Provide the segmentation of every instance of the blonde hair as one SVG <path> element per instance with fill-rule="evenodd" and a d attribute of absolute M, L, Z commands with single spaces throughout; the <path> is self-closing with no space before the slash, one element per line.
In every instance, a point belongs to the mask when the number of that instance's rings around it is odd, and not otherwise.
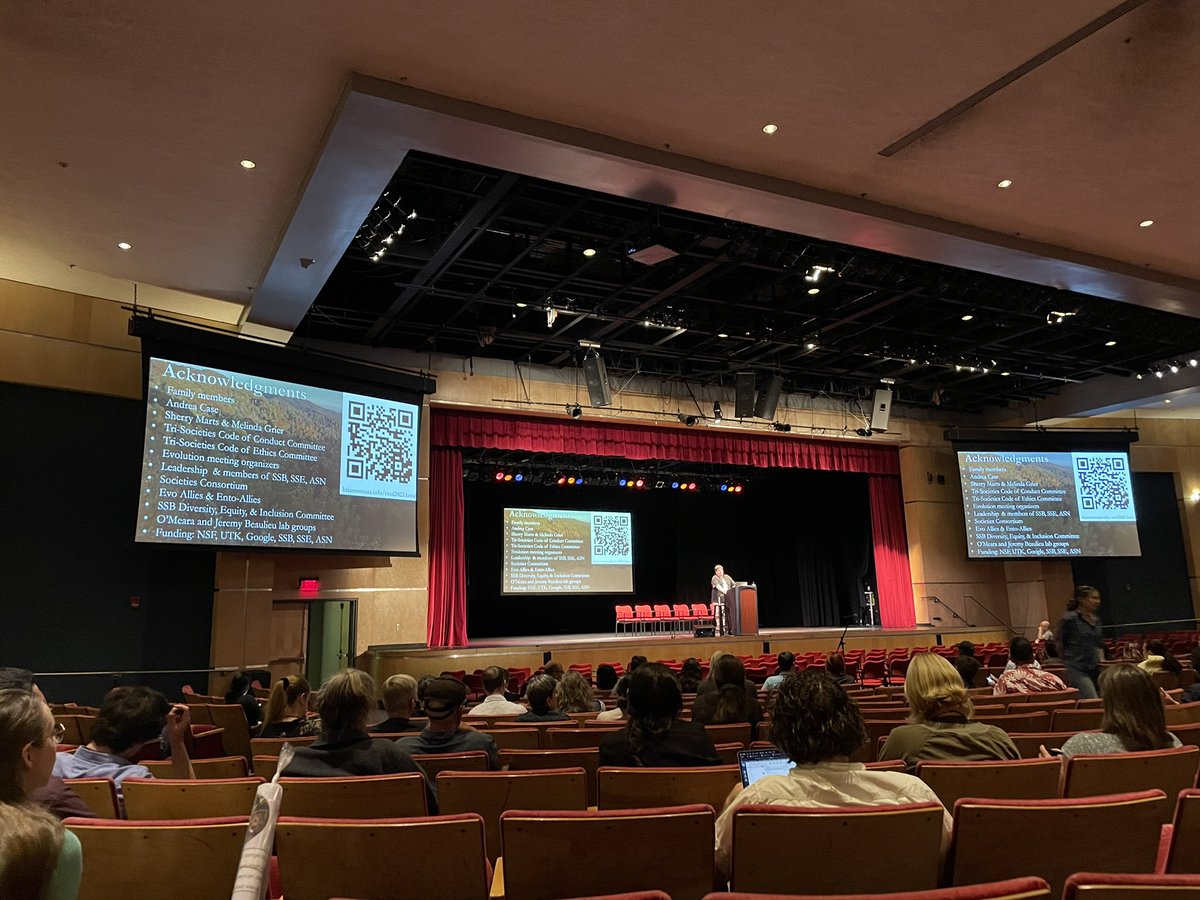
<path fill-rule="evenodd" d="M 64 830 L 60 822 L 52 816 L 28 803 L 22 782 L 24 748 L 29 745 L 41 746 L 50 739 L 48 725 L 52 720 L 48 705 L 30 692 L 21 690 L 0 690 L 0 861 L 0 898 L 21 897 L 40 898 L 45 896 L 63 844 Z"/>
<path fill-rule="evenodd" d="M 291 675 L 281 678 L 273 685 L 263 713 L 263 724 L 275 723 L 283 717 L 289 707 L 296 703 L 301 697 L 312 692 L 310 686 L 304 677 L 300 675 Z"/>
<path fill-rule="evenodd" d="M 376 705 L 375 683 L 369 674 L 360 670 L 349 668 L 335 673 L 322 685 L 319 713 L 325 731 L 334 733 L 354 728 L 361 729 L 365 727 L 366 720 Z"/>
<path fill-rule="evenodd" d="M 911 711 L 910 721 L 920 722 L 939 717 L 941 713 L 949 712 L 961 715 L 969 719 L 974 712 L 970 696 L 957 669 L 947 660 L 938 654 L 930 652 L 913 654 L 906 673 L 904 685 L 904 694 Z"/>
<path fill-rule="evenodd" d="M 416 696 L 417 684 L 416 679 L 406 674 L 397 674 L 391 676 L 384 681 L 381 690 L 382 698 L 386 712 L 390 715 L 397 712 L 407 712 L 411 703 Z"/>

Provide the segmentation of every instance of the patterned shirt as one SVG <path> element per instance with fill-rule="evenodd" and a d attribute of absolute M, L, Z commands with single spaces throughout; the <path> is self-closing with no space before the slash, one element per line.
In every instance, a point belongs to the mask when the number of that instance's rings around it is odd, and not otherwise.
<path fill-rule="evenodd" d="M 1003 672 L 994 685 L 993 695 L 1002 695 L 1016 693 L 1032 693 L 1067 690 L 1067 686 L 1058 676 L 1048 671 L 1028 665 L 1024 665 Z"/>

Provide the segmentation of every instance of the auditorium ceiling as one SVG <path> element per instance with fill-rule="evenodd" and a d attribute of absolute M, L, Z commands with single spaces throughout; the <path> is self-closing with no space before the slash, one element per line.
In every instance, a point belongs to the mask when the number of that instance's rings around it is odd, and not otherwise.
<path fill-rule="evenodd" d="M 574 368 L 590 347 L 598 347 L 612 377 L 651 375 L 703 384 L 730 384 L 738 371 L 783 375 L 786 391 L 861 398 L 883 379 L 894 379 L 898 402 L 967 411 L 1047 395 L 1063 385 L 1106 375 L 1132 377 L 1187 362 L 1200 343 L 1200 320 L 1148 308 L 580 189 L 412 151 L 384 190 L 297 330 L 297 337 Z"/>
<path fill-rule="evenodd" d="M 600 342 L 612 370 L 719 382 L 739 369 L 782 373 L 794 389 L 845 395 L 895 376 L 903 401 L 969 411 L 1085 385 L 1116 385 L 1200 350 L 1191 319 L 1200 315 L 1200 53 L 1200 5 L 1169 0 L 1041 0 L 791 3 L 660 0 L 619 16 L 610 3 L 532 4 L 518 0 L 387 3 L 259 5 L 76 4 L 53 0 L 0 7 L 0 223 L 0 278 L 147 307 L 248 334 L 333 336 L 349 345 L 449 352 L 571 366 L 580 339 Z M 391 179 L 422 204 L 405 240 L 374 264 L 355 231 Z M 629 248 L 656 240 L 676 254 L 650 266 L 630 260 Z M 16 352 L 26 321 L 0 320 L 0 353 Z M 357 78 L 383 85 L 348 123 Z M 472 211 L 484 216 L 454 248 L 454 230 Z M 810 265 L 829 265 L 814 296 L 804 279 Z M 438 99 L 444 114 L 432 115 L 415 96 Z M 1152 400 L 1150 389 L 1121 401 L 1134 407 Z"/>

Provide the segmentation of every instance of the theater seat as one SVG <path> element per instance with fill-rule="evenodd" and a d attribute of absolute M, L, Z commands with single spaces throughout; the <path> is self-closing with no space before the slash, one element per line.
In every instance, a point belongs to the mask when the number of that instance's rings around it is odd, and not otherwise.
<path fill-rule="evenodd" d="M 1062 795 L 1066 797 L 1080 797 L 1156 789 L 1162 790 L 1168 798 L 1177 797 L 1180 792 L 1195 787 L 1200 764 L 1200 747 L 1187 746 L 1154 751 L 1074 756 L 1066 760 Z M 1169 817 L 1172 811 L 1168 808 L 1165 813 Z"/>
<path fill-rule="evenodd" d="M 354 820 L 281 817 L 275 835 L 283 892 L 287 900 L 327 900 L 331 897 L 383 898 L 396 896 L 460 898 L 464 900 L 487 900 L 489 889 L 489 874 L 484 848 L 484 824 L 480 815 L 465 815 L 396 819 Z M 166 893 L 154 896 L 173 897 Z"/>
<path fill-rule="evenodd" d="M 1168 842 L 1165 848 L 1165 857 L 1159 872 L 1179 874 L 1200 874 L 1200 790 L 1187 790 L 1179 793 L 1171 826 L 1167 831 Z"/>
<path fill-rule="evenodd" d="M 174 820 L 246 816 L 250 815 L 258 786 L 264 782 L 261 778 L 248 777 L 236 779 L 151 779 L 128 778 L 123 781 L 122 790 L 127 819 L 132 820 Z"/>
<path fill-rule="evenodd" d="M 1167 799 L 1161 790 L 1087 798 L 1047 800 L 1016 800 L 962 799 L 955 805 L 953 834 L 948 869 L 954 884 L 962 885 L 1032 874 L 1045 879 L 1057 895 L 1070 875 L 1079 870 L 1153 873 Z M 1047 840 L 1033 836 L 1059 836 Z M 1073 836 L 1067 844 L 1062 843 L 1067 835 Z"/>
<path fill-rule="evenodd" d="M 998 882 L 924 891 L 906 891 L 890 893 L 852 894 L 771 894 L 735 892 L 709 894 L 702 900 L 1038 900 L 1051 897 L 1049 887 L 1043 879 L 1032 877 L 1027 877 Z"/>
<path fill-rule="evenodd" d="M 1068 878 L 1062 900 L 1180 900 L 1200 896 L 1200 875 L 1146 875 L 1099 873 L 1077 873 Z"/>
<path fill-rule="evenodd" d="M 231 895 L 248 823 L 248 817 L 218 819 L 151 821 L 104 820 L 71 818 L 63 823 L 80 839 L 84 863 L 78 900 L 111 900 L 115 898 L 170 898 L 174 900 L 210 900 Z"/>
<path fill-rule="evenodd" d="M 633 891 L 660 890 L 675 898 L 701 897 L 714 887 L 714 810 L 706 804 L 671 808 L 592 812 L 510 811 L 501 815 L 504 896 L 509 900 L 539 900 L 550 897 L 581 897 Z"/>
<path fill-rule="evenodd" d="M 280 778 L 283 791 L 280 814 L 295 817 L 324 817 L 344 819 L 373 819 L 385 812 L 392 818 L 407 818 L 422 817 L 428 814 L 425 780 L 420 773 L 404 773 L 392 775 L 308 778 Z"/>
<path fill-rule="evenodd" d="M 784 892 L 794 885 L 804 885 L 806 889 L 830 893 L 885 890 L 891 888 L 916 891 L 931 890 L 938 886 L 944 811 L 939 802 L 872 807 L 816 808 L 769 805 L 747 805 L 736 808 L 733 815 L 730 884 L 733 891 Z"/>

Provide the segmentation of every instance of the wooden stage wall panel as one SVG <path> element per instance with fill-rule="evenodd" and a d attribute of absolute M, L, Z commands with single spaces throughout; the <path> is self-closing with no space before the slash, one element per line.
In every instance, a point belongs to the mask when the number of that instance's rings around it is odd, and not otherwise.
<path fill-rule="evenodd" d="M 544 664 L 544 652 L 565 666 L 574 663 L 597 665 L 607 662 L 627 663 L 634 654 L 644 655 L 649 660 L 683 660 L 691 655 L 704 660 L 719 649 L 742 656 L 762 654 L 764 643 L 769 643 L 771 654 L 786 650 L 794 652 L 834 651 L 841 635 L 841 629 L 776 629 L 751 637 L 695 638 L 616 637 L 604 638 L 530 638 L 526 643 L 514 640 L 473 647 L 446 649 L 426 649 L 377 646 L 358 656 L 357 666 L 366 670 L 379 682 L 393 674 L 425 675 L 458 670 L 473 671 L 491 666 L 538 668 Z M 940 633 L 943 645 L 969 640 L 977 644 L 1008 641 L 1010 635 L 1002 629 L 965 628 L 957 630 L 950 629 L 852 630 L 845 636 L 848 649 L 865 649 L 933 646 Z"/>

